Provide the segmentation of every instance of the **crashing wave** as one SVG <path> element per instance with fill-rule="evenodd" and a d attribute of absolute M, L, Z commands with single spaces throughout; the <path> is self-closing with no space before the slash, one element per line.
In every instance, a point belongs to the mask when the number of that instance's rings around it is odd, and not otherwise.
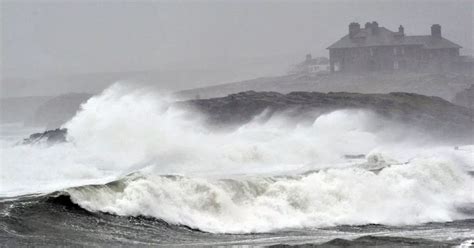
<path fill-rule="evenodd" d="M 200 115 L 188 110 L 171 106 L 168 101 L 149 91 L 116 85 L 88 101 L 70 122 L 66 124 L 68 142 L 48 146 L 43 144 L 2 147 L 2 163 L 6 164 L 0 171 L 0 196 L 13 196 L 32 193 L 48 193 L 67 188 L 72 201 L 85 209 L 127 216 L 148 216 L 164 220 L 169 223 L 183 225 L 209 232 L 230 232 L 235 233 L 262 232 L 278 229 L 375 223 L 397 225 L 453 220 L 468 215 L 457 208 L 474 203 L 472 192 L 472 177 L 466 172 L 473 169 L 472 152 L 424 142 L 423 135 L 388 121 L 369 111 L 354 109 L 337 110 L 317 116 L 310 122 L 296 122 L 283 114 L 274 113 L 271 117 L 257 116 L 254 120 L 232 129 L 214 130 L 204 123 Z M 368 154 L 366 158 L 344 158 L 346 154 Z M 103 184 L 119 179 L 113 183 Z"/>
<path fill-rule="evenodd" d="M 407 164 L 392 165 L 376 174 L 358 167 L 320 170 L 316 172 L 287 176 L 231 178 L 223 179 L 177 176 L 165 176 L 153 174 L 135 174 L 112 184 L 80 187 L 67 190 L 73 202 L 90 211 L 97 211 L 126 216 L 149 216 L 160 219 L 172 224 L 184 225 L 204 231 L 219 233 L 235 233 L 266 232 L 280 229 L 345 225 L 381 224 L 388 225 L 402 225 L 441 221 L 450 221 L 467 217 L 457 207 L 474 203 L 474 198 L 469 186 L 472 182 L 472 178 L 454 165 L 443 161 L 429 160 L 415 160 Z"/>

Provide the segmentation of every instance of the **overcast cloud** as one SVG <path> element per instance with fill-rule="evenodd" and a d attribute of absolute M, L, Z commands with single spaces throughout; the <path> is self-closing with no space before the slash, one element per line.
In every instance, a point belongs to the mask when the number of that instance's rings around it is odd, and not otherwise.
<path fill-rule="evenodd" d="M 306 53 L 327 56 L 326 47 L 346 34 L 348 23 L 354 21 L 363 22 L 375 20 L 381 25 L 395 31 L 400 24 L 404 25 L 406 34 L 429 34 L 431 24 L 438 23 L 442 25 L 442 35 L 463 46 L 462 53 L 471 53 L 473 46 L 473 3 L 468 1 L 402 1 L 377 1 L 259 2 L 240 1 L 224 2 L 164 2 L 142 1 L 136 2 L 114 1 L 1 1 L 1 31 L 2 77 L 34 78 L 38 77 L 98 72 L 109 72 L 143 70 L 172 70 L 182 71 L 226 67 L 252 67 L 255 72 L 265 68 L 265 74 L 282 74 L 285 68 L 303 58 Z M 173 88 L 171 81 L 168 87 Z"/>

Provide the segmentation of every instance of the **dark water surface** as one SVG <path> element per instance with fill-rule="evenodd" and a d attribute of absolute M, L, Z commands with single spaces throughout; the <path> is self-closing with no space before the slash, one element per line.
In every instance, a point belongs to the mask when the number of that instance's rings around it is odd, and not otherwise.
<path fill-rule="evenodd" d="M 247 234 L 216 234 L 203 232 L 183 226 L 171 225 L 165 222 L 154 218 L 140 217 L 125 217 L 102 213 L 95 213 L 89 212 L 72 203 L 67 193 L 55 193 L 47 195 L 34 195 L 17 198 L 4 198 L 0 200 L 0 244 L 8 247 L 27 246 L 180 246 L 257 246 L 317 244 L 318 247 L 366 247 L 370 246 L 381 247 L 451 247 L 471 243 L 470 239 L 474 237 L 474 219 L 470 219 L 444 223 L 430 223 L 422 225 L 397 227 L 378 225 L 348 226 L 340 226 L 328 228 L 312 228 L 283 230 L 269 233 Z"/>

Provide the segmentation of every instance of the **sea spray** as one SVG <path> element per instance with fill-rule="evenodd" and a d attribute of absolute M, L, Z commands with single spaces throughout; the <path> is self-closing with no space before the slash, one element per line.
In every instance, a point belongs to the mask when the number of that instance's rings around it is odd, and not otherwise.
<path fill-rule="evenodd" d="M 474 167 L 470 147 L 459 149 L 420 142 L 422 134 L 408 135 L 402 125 L 394 123 L 366 110 L 337 110 L 315 117 L 312 122 L 296 122 L 282 113 L 275 113 L 269 119 L 256 116 L 254 120 L 235 128 L 216 131 L 204 123 L 204 117 L 192 110 L 176 106 L 170 98 L 148 90 L 116 84 L 84 104 L 74 118 L 63 126 L 68 128 L 68 142 L 49 146 L 43 144 L 2 147 L 2 162 L 0 195 L 7 196 L 34 193 L 44 193 L 67 188 L 72 200 L 85 209 L 132 216 L 145 215 L 211 232 L 263 232 L 275 229 L 375 223 L 395 225 L 454 220 L 463 216 L 457 207 L 472 204 L 472 180 L 467 171 Z M 113 180 L 120 180 L 122 187 L 100 186 Z M 360 155 L 364 158 L 347 159 L 347 155 Z M 99 184 L 95 186 L 75 187 L 88 184 Z M 385 163 L 374 163 L 375 158 Z"/>
<path fill-rule="evenodd" d="M 325 227 L 339 225 L 357 225 L 370 224 L 405 225 L 454 220 L 467 217 L 458 211 L 457 207 L 474 203 L 474 197 L 470 190 L 471 178 L 460 169 L 446 161 L 435 159 L 418 159 L 406 164 L 391 165 L 378 173 L 355 167 L 327 169 L 300 175 L 273 177 L 257 177 L 253 176 L 223 179 L 209 179 L 197 177 L 165 176 L 147 173 L 128 177 L 121 180 L 121 187 L 116 187 L 117 184 L 97 187 L 86 186 L 68 190 L 72 200 L 89 211 L 98 211 L 127 216 L 150 216 L 175 224 L 183 225 L 209 232 L 231 233 L 265 232 L 289 228 L 316 227 Z"/>
<path fill-rule="evenodd" d="M 153 92 L 127 89 L 120 85 L 116 85 L 103 94 L 88 101 L 83 108 L 70 122 L 65 125 L 68 129 L 68 139 L 84 154 L 88 154 L 104 161 L 108 164 L 114 164 L 115 168 L 139 169 L 151 165 L 160 173 L 246 173 L 250 170 L 268 172 L 274 170 L 291 170 L 310 165 L 318 165 L 336 162 L 341 162 L 342 154 L 365 153 L 376 147 L 377 134 L 371 132 L 370 127 L 376 118 L 372 113 L 360 110 L 340 110 L 317 118 L 312 125 L 286 125 L 291 121 L 283 115 L 277 115 L 264 122 L 254 121 L 227 132 L 215 132 L 204 124 L 201 117 L 187 110 L 176 107 Z"/>

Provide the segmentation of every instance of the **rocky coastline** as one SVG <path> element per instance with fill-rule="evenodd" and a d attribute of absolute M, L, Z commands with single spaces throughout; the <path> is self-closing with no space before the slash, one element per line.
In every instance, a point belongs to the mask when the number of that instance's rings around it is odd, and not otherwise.
<path fill-rule="evenodd" d="M 322 114 L 341 109 L 358 109 L 372 111 L 382 117 L 418 128 L 430 131 L 436 138 L 461 140 L 465 142 L 472 142 L 474 135 L 474 110 L 453 104 L 439 97 L 427 96 L 411 93 L 368 94 L 339 92 L 322 93 L 316 92 L 293 92 L 286 94 L 274 92 L 263 92 L 247 91 L 222 97 L 205 99 L 199 99 L 175 102 L 175 105 L 192 109 L 203 114 L 208 124 L 217 127 L 225 127 L 244 124 L 252 120 L 255 116 L 260 115 L 265 111 L 265 117 L 269 117 L 276 113 L 286 111 L 290 117 L 302 119 L 306 118 L 310 119 Z M 32 135 L 23 142 L 32 143 L 45 139 L 52 142 L 65 141 L 66 129 L 56 129 Z"/>

